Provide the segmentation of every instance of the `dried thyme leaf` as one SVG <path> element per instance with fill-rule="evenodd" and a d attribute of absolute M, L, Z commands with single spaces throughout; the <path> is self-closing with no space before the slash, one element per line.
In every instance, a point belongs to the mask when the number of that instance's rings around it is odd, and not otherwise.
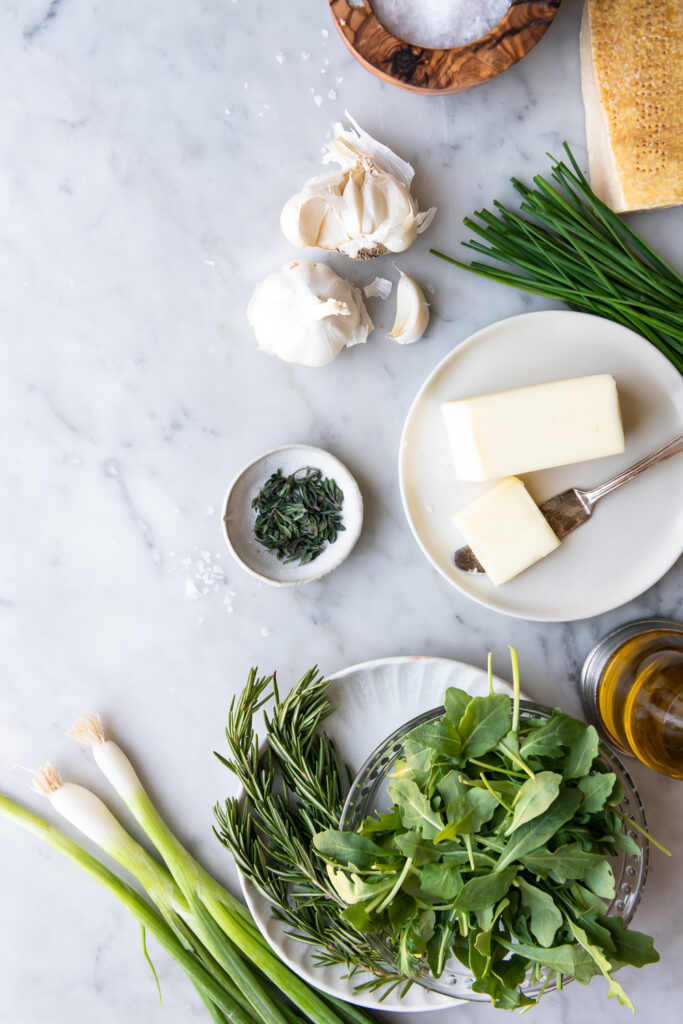
<path fill-rule="evenodd" d="M 334 480 L 324 477 L 318 468 L 303 467 L 285 478 L 280 468 L 270 476 L 250 505 L 257 513 L 254 528 L 256 539 L 285 563 L 298 559 L 300 565 L 305 565 L 319 556 L 327 543 L 335 543 L 339 532 L 345 529 L 342 520 L 343 493 Z"/>

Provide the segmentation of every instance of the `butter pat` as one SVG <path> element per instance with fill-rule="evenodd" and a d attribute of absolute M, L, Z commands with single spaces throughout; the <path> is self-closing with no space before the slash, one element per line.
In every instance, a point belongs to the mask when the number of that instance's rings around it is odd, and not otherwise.
<path fill-rule="evenodd" d="M 485 570 L 494 585 L 498 586 L 510 580 L 559 546 L 560 542 L 521 481 L 513 476 L 503 480 L 480 496 L 453 517 L 453 521 Z"/>
<path fill-rule="evenodd" d="M 450 442 L 457 479 L 478 482 L 604 457 L 624 451 L 624 438 L 615 379 L 610 374 L 599 374 L 510 390 L 446 403 L 441 406 Z"/>

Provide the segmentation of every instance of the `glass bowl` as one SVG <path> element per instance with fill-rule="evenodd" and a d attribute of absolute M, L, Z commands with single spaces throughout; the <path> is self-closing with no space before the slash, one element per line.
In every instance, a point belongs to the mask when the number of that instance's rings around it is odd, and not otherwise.
<path fill-rule="evenodd" d="M 422 725 L 444 717 L 444 707 L 439 706 L 409 721 L 386 738 L 367 759 L 352 782 L 341 816 L 340 829 L 356 831 L 364 819 L 376 812 L 388 810 L 391 805 L 387 788 L 394 762 L 403 755 L 405 741 L 413 730 Z M 621 852 L 610 858 L 615 880 L 615 896 L 608 908 L 607 915 L 620 917 L 626 926 L 632 920 L 644 890 L 649 860 L 649 844 L 647 838 L 625 821 L 623 828 L 641 850 L 640 857 Z M 426 969 L 413 980 L 426 988 L 455 998 L 489 1003 L 489 995 L 472 991 L 472 974 L 454 957 L 450 958 L 441 977 L 437 979 Z M 615 774 L 623 786 L 625 796 L 618 809 L 643 829 L 647 827 L 643 805 L 634 783 L 618 756 L 607 744 L 600 741 L 599 754 L 609 770 Z M 526 701 L 520 701 L 520 719 L 550 718 L 552 708 Z M 550 992 L 557 986 L 552 982 L 545 984 L 549 971 L 544 971 L 537 983 L 525 982 L 520 986 L 521 990 L 532 997 L 543 989 Z M 394 961 L 393 953 L 387 944 L 375 935 L 367 935 L 368 940 L 387 956 L 388 963 Z"/>

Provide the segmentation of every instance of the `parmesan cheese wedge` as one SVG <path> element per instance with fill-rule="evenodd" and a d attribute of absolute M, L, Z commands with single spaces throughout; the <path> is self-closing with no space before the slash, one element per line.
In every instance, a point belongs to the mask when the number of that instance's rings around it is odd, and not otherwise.
<path fill-rule="evenodd" d="M 581 27 L 581 78 L 586 117 L 586 129 L 590 178 L 593 190 L 615 213 L 683 204 L 683 2 L 679 0 L 586 0 Z"/>

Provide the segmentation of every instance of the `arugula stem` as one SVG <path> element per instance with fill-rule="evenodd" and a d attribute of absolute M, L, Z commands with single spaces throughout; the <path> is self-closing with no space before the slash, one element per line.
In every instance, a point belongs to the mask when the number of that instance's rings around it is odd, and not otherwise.
<path fill-rule="evenodd" d="M 672 852 L 655 839 L 652 836 L 646 829 L 641 826 L 631 817 L 623 813 L 615 806 L 611 806 L 611 810 L 626 823 L 627 823 L 643 835 L 657 848 L 667 856 L 672 856 Z"/>

